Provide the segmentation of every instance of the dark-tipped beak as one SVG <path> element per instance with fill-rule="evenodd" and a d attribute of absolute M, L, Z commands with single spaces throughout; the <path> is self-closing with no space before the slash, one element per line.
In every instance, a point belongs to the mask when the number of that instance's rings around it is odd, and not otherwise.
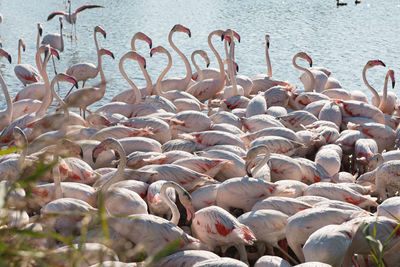
<path fill-rule="evenodd" d="M 42 36 L 43 30 L 41 27 L 39 30 L 39 35 Z"/>
<path fill-rule="evenodd" d="M 206 67 L 208 68 L 210 64 L 211 63 L 207 63 Z"/>
<path fill-rule="evenodd" d="M 111 53 L 111 56 L 114 60 L 115 58 L 115 57 L 113 53 Z"/>
<path fill-rule="evenodd" d="M 392 81 L 392 88 L 396 87 L 395 86 L 395 81 Z"/>
<path fill-rule="evenodd" d="M 152 41 L 149 45 L 149 48 L 152 49 Z"/>
<path fill-rule="evenodd" d="M 8 58 L 9 63 L 11 64 L 12 60 L 11 55 L 9 55 Z"/>
<path fill-rule="evenodd" d="M 267 42 L 267 47 L 270 48 L 270 44 L 271 43 Z"/>
<path fill-rule="evenodd" d="M 146 64 L 145 63 L 143 67 L 144 67 L 145 70 L 146 68 Z"/>
<path fill-rule="evenodd" d="M 188 34 L 189 38 L 191 38 L 191 33 L 190 29 Z"/>
<path fill-rule="evenodd" d="M 154 56 L 153 55 L 151 51 L 150 52 L 150 57 Z"/>
<path fill-rule="evenodd" d="M 312 61 L 310 61 L 310 67 L 312 67 Z"/>
<path fill-rule="evenodd" d="M 239 65 L 236 65 L 236 72 L 239 72 Z"/>
<path fill-rule="evenodd" d="M 385 63 L 382 62 L 382 66 L 386 67 Z"/>
<path fill-rule="evenodd" d="M 94 156 L 94 151 L 96 150 L 93 150 L 92 155 L 92 159 L 93 163 L 96 163 L 97 157 Z"/>

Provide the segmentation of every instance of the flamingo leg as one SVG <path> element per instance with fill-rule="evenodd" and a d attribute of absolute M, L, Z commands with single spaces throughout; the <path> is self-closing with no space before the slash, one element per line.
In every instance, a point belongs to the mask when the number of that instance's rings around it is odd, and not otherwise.
<path fill-rule="evenodd" d="M 359 267 L 358 263 L 353 255 L 352 260 L 352 261 L 355 267 Z"/>
<path fill-rule="evenodd" d="M 52 54 L 51 58 L 52 57 L 53 66 L 55 74 L 56 76 L 57 74 L 56 68 L 55 64 L 54 57 Z M 60 89 L 58 81 L 57 80 L 58 94 L 60 90 Z"/>
<path fill-rule="evenodd" d="M 296 265 L 301 264 L 296 260 L 283 249 L 278 245 L 277 244 L 276 248 L 291 261 Z"/>
<path fill-rule="evenodd" d="M 240 256 L 240 260 L 247 264 L 248 266 L 249 264 L 247 256 L 247 253 L 244 245 L 240 244 L 242 245 L 235 245 L 235 246 L 238 251 Z"/>

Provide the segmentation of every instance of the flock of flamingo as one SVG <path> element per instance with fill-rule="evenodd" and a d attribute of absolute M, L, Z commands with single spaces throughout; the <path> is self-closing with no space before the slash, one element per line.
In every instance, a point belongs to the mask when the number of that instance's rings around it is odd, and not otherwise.
<path fill-rule="evenodd" d="M 135 33 L 131 41 L 131 48 L 119 60 L 119 71 L 130 87 L 96 110 L 89 111 L 90 105 L 102 99 L 108 86 L 102 65 L 102 56 L 114 56 L 111 51 L 98 47 L 97 34 L 106 38 L 106 31 L 98 25 L 93 31 L 98 60 L 97 65 L 85 62 L 73 65 L 63 73 L 58 73 L 50 80 L 47 69 L 50 57 L 59 57 L 64 48 L 62 28 L 63 17 L 60 17 L 60 33 L 42 36 L 42 25 L 38 23 L 36 67 L 21 63 L 21 50 L 26 45 L 20 39 L 15 74 L 25 87 L 12 99 L 7 90 L 7 83 L 0 75 L 0 82 L 8 107 L 0 113 L 0 142 L 2 146 L 21 148 L 17 152 L 0 156 L 1 187 L 10 189 L 7 205 L 0 210 L 4 228 L 31 229 L 41 232 L 51 229 L 67 236 L 76 236 L 74 248 L 81 247 L 85 260 L 77 266 L 143 266 L 144 262 L 135 262 L 141 252 L 154 256 L 171 244 L 176 244 L 155 265 L 162 266 L 252 266 L 260 267 L 319 266 L 347 267 L 356 266 L 376 266 L 371 254 L 371 246 L 378 250 L 379 242 L 371 243 L 365 236 L 365 231 L 376 232 L 375 239 L 386 245 L 383 260 L 385 266 L 399 266 L 400 232 L 396 218 L 400 218 L 400 152 L 399 103 L 395 94 L 387 89 L 389 78 L 395 86 L 394 70 L 388 69 L 382 93 L 378 93 L 366 80 L 367 69 L 385 65 L 381 60 L 369 60 L 363 69 L 362 78 L 374 97 L 370 99 L 360 90 L 347 91 L 326 67 L 312 67 L 312 59 L 304 51 L 293 56 L 293 67 L 301 72 L 303 90 L 273 78 L 269 56 L 270 36 L 266 35 L 265 53 L 268 72 L 250 77 L 237 74 L 237 65 L 234 59 L 234 48 L 240 41 L 240 35 L 231 29 L 212 31 L 208 36 L 208 43 L 219 69 L 208 68 L 210 59 L 204 50 L 195 50 L 190 57 L 197 71 L 193 73 L 188 59 L 173 42 L 174 35 L 191 37 L 190 29 L 178 24 L 174 26 L 168 36 L 169 44 L 185 63 L 186 73 L 181 77 L 164 78 L 172 66 L 171 55 L 167 48 L 160 46 L 152 48 L 152 41 L 145 33 Z M 154 61 L 163 55 L 168 58 L 168 64 L 153 85 L 146 70 L 146 60 L 135 51 L 136 40 L 147 42 Z M 11 185 L 19 182 L 22 174 L 33 173 L 38 162 L 56 162 L 33 186 L 31 195 Z M 63 246 L 51 239 L 34 239 L 31 246 L 49 251 L 49 256 L 59 255 L 57 266 L 65 264 L 65 257 L 74 247 Z M 124 71 L 124 62 L 129 59 L 137 62 L 148 85 L 139 89 Z M 78 81 L 83 81 L 83 88 L 73 89 L 62 99 L 55 90 L 56 83 L 67 82 L 78 88 Z M 75 24 L 78 12 L 98 5 L 86 5 L 74 12 L 53 12 L 48 19 L 62 14 L 69 23 Z M 96 216 L 103 203 L 107 217 L 109 240 L 104 237 L 104 230 Z M 96 78 L 99 73 L 101 81 L 97 86 L 84 87 L 87 80 Z M 195 62 L 196 55 L 204 59 L 207 68 L 201 69 Z M 55 97 L 60 107 L 55 111 L 48 111 Z M 0 55 L 11 63 L 11 56 L 1 48 Z M 225 55 L 220 55 L 213 45 L 224 47 Z M 301 59 L 311 67 L 299 66 Z M 82 115 L 72 112 L 72 108 L 79 109 Z"/>

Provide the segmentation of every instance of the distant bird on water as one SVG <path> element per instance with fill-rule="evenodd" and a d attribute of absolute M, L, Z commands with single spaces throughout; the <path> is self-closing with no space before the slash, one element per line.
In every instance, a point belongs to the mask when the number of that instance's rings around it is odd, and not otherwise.
<path fill-rule="evenodd" d="M 47 19 L 48 22 L 50 20 L 57 15 L 61 15 L 64 16 L 65 20 L 73 26 L 74 30 L 75 38 L 76 36 L 76 23 L 78 15 L 78 13 L 86 9 L 97 8 L 104 8 L 103 6 L 99 5 L 91 4 L 87 4 L 80 7 L 73 13 L 71 13 L 71 0 L 68 0 L 69 8 L 69 9 L 68 13 L 63 11 L 55 11 L 50 14 Z"/>
<path fill-rule="evenodd" d="M 339 0 L 335 0 L 337 1 L 337 6 L 344 6 L 348 4 L 345 2 L 340 2 Z M 358 0 L 356 0 L 356 1 L 357 1 Z"/>
<path fill-rule="evenodd" d="M 361 3 L 361 0 L 355 0 L 355 3 L 356 5 Z"/>

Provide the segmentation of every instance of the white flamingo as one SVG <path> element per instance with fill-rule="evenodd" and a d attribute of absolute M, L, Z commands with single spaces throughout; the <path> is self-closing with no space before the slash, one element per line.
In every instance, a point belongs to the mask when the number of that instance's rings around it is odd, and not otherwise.
<path fill-rule="evenodd" d="M 24 85 L 25 86 L 32 83 L 39 82 L 41 80 L 39 72 L 32 66 L 28 64 L 21 64 L 21 46 L 24 52 L 26 48 L 23 39 L 19 39 L 18 46 L 18 63 L 19 64 L 14 67 L 14 71 L 17 77 Z"/>

